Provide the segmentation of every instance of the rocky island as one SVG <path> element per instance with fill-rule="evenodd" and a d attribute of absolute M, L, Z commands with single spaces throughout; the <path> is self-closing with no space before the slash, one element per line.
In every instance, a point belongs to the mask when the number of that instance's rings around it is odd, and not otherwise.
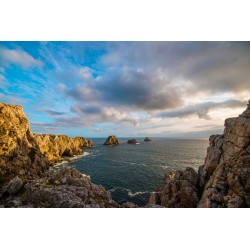
<path fill-rule="evenodd" d="M 149 142 L 153 140 L 148 137 L 147 136 L 144 140 L 144 142 Z"/>
<path fill-rule="evenodd" d="M 112 135 L 108 137 L 105 142 L 104 145 L 118 145 L 119 143 L 119 142 L 115 135 Z"/>
<path fill-rule="evenodd" d="M 163 186 L 161 190 L 153 193 L 150 198 L 149 205 L 159 205 L 165 207 L 187 207 L 210 208 L 221 208 L 226 207 L 231 208 L 250 207 L 250 100 L 247 108 L 239 117 L 226 119 L 225 124 L 225 129 L 223 135 L 212 135 L 209 140 L 210 144 L 207 150 L 207 154 L 204 165 L 200 166 L 197 174 L 192 168 L 188 168 L 184 171 L 168 172 L 165 176 L 163 182 Z"/>
<path fill-rule="evenodd" d="M 136 139 L 131 139 L 126 142 L 129 144 L 137 144 L 138 143 Z"/>

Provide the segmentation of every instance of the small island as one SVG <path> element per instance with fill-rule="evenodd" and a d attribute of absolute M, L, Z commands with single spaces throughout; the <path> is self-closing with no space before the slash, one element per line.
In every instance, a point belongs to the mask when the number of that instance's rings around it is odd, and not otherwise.
<path fill-rule="evenodd" d="M 118 145 L 119 143 L 119 142 L 115 135 L 112 135 L 108 137 L 104 144 L 105 145 Z"/>
<path fill-rule="evenodd" d="M 131 139 L 126 142 L 129 144 L 137 144 L 138 143 L 136 139 Z"/>
<path fill-rule="evenodd" d="M 149 142 L 153 140 L 148 137 L 147 136 L 144 140 L 144 142 Z"/>

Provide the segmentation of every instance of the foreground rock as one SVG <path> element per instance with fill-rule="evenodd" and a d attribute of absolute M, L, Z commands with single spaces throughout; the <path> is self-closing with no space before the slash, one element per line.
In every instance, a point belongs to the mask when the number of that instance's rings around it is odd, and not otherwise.
<path fill-rule="evenodd" d="M 144 142 L 149 142 L 153 140 L 148 137 L 147 136 L 144 140 Z"/>
<path fill-rule="evenodd" d="M 118 138 L 117 140 L 116 136 L 112 135 L 113 136 L 109 136 L 105 142 L 104 145 L 118 145 L 119 143 Z"/>
<path fill-rule="evenodd" d="M 39 148 L 35 137 L 31 131 L 29 125 L 27 118 L 23 111 L 21 106 L 8 104 L 0 103 L 0 189 L 4 183 L 9 181 L 15 177 L 15 176 L 19 176 L 21 178 L 32 179 L 40 177 L 44 177 L 47 175 L 49 168 L 48 162 L 45 156 L 41 152 Z"/>
<path fill-rule="evenodd" d="M 0 207 L 98 207 L 122 207 L 112 200 L 110 193 L 103 187 L 92 183 L 90 177 L 83 174 L 74 169 L 66 168 L 61 168 L 59 171 L 49 172 L 49 163 L 45 156 L 40 152 L 40 147 L 46 148 L 51 147 L 52 153 L 54 145 L 52 142 L 59 144 L 63 139 L 68 140 L 66 137 L 62 137 L 48 135 L 40 136 L 34 136 L 31 131 L 25 114 L 20 106 L 0 103 L 0 196 Z M 83 146 L 83 139 L 77 139 L 74 145 Z M 125 207 L 136 207 L 133 203 L 123 205 Z M 36 138 L 44 139 L 43 144 L 38 143 Z M 56 149 L 63 151 L 62 146 L 55 145 Z"/>
<path fill-rule="evenodd" d="M 82 146 L 83 147 L 92 147 L 92 141 L 86 139 L 82 137 L 71 138 L 65 135 L 58 135 L 44 134 L 42 135 L 35 135 L 35 138 L 37 142 L 41 152 L 45 155 L 51 165 L 53 165 L 58 162 L 62 160 L 60 159 L 65 156 L 71 157 L 75 155 L 79 155 L 83 154 Z"/>
<path fill-rule="evenodd" d="M 131 139 L 126 142 L 129 144 L 137 144 L 138 143 L 136 139 Z"/>
<path fill-rule="evenodd" d="M 248 107 L 239 117 L 226 119 L 225 124 L 224 135 L 212 135 L 210 138 L 210 144 L 207 150 L 207 154 L 204 165 L 199 168 L 198 174 L 189 168 L 182 172 L 178 171 L 175 173 L 167 173 L 164 178 L 163 189 L 159 192 L 153 193 L 150 198 L 150 205 L 161 205 L 165 207 L 200 207 L 207 208 L 230 207 L 234 208 L 239 207 L 250 207 L 250 101 Z"/>

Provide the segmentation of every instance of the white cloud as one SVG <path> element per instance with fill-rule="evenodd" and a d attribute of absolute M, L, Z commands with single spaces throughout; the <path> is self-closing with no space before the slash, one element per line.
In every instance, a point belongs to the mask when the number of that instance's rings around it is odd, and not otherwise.
<path fill-rule="evenodd" d="M 42 67 L 43 65 L 42 61 L 38 59 L 33 58 L 31 55 L 24 51 L 20 49 L 12 49 L 0 48 L 0 64 L 2 64 L 2 66 L 6 66 L 10 64 L 15 64 L 21 66 L 21 67 L 26 69 L 29 68 L 38 67 Z"/>

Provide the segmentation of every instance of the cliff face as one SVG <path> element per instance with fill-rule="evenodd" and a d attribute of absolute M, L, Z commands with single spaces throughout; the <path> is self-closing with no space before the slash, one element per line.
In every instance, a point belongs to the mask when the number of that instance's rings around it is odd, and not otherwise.
<path fill-rule="evenodd" d="M 80 173 L 76 169 L 63 168 L 58 171 L 52 172 L 49 171 L 49 162 L 39 149 L 51 148 L 47 155 L 53 152 L 53 146 L 61 153 L 54 156 L 56 157 L 61 154 L 76 154 L 81 146 L 92 144 L 91 142 L 81 138 L 70 139 L 66 136 L 54 136 L 50 135 L 34 136 L 31 131 L 25 114 L 20 106 L 0 103 L 0 207 L 121 207 L 113 201 L 109 192 L 105 190 L 102 186 L 93 184 L 90 179 L 90 177 Z M 66 144 L 68 146 L 58 146 Z M 72 150 L 67 153 L 67 149 Z"/>
<path fill-rule="evenodd" d="M 82 146 L 83 147 L 92 147 L 92 141 L 86 139 L 82 137 L 70 138 L 68 136 L 62 135 L 56 135 L 44 134 L 42 135 L 35 135 L 35 138 L 41 151 L 46 157 L 51 165 L 53 165 L 57 162 L 60 161 L 62 156 L 68 156 L 70 157 L 74 155 L 79 155 L 83 154 Z"/>
<path fill-rule="evenodd" d="M 13 105 L 8 105 L 0 102 L 0 186 L 6 181 L 12 178 L 17 175 L 23 178 L 30 179 L 34 178 L 43 177 L 47 175 L 48 169 L 48 162 L 46 158 L 41 153 L 37 143 L 35 137 L 30 130 L 29 123 L 23 111 L 21 106 Z"/>
<path fill-rule="evenodd" d="M 250 101 L 248 107 L 238 118 L 230 118 L 225 121 L 225 129 L 223 135 L 212 135 L 209 140 L 210 144 L 207 150 L 207 154 L 204 165 L 199 168 L 198 175 L 193 169 L 189 168 L 184 171 L 178 171 L 175 173 L 167 173 L 164 178 L 163 190 L 152 194 L 150 200 L 150 205 L 158 204 L 167 207 L 250 207 Z"/>

